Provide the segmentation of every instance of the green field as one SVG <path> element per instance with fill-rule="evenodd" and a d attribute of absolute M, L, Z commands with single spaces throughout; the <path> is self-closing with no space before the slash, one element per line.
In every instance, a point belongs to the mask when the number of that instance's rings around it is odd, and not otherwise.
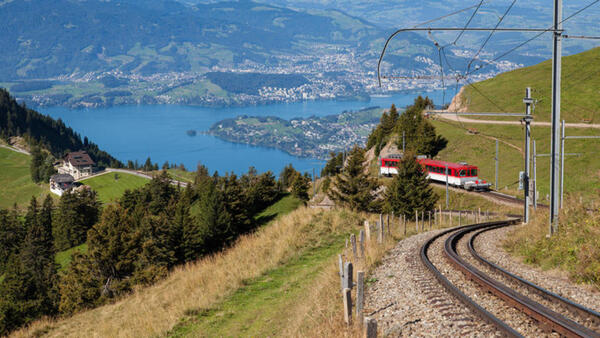
<path fill-rule="evenodd" d="M 7 208 L 12 206 L 16 203 L 21 206 L 28 203 L 33 195 L 40 199 L 50 192 L 47 184 L 37 185 L 31 180 L 29 167 L 30 163 L 30 156 L 0 147 L 0 208 Z"/>
<path fill-rule="evenodd" d="M 524 105 L 522 101 L 527 86 L 533 88 L 532 97 L 538 100 L 534 113 L 535 121 L 550 121 L 551 101 L 551 61 L 546 61 L 537 65 L 519 69 L 501 74 L 491 79 L 474 84 L 483 95 L 471 87 L 466 87 L 461 101 L 467 104 L 469 112 L 496 112 L 501 109 L 507 112 L 524 112 Z M 600 85 L 600 74 L 598 70 L 600 66 L 600 47 L 582 53 L 562 58 L 561 113 L 561 118 L 569 122 L 581 122 L 585 120 L 595 123 L 600 123 L 600 115 L 596 113 L 600 110 L 600 96 L 598 92 Z"/>
<path fill-rule="evenodd" d="M 311 283 L 327 268 L 331 266 L 331 260 L 343 247 L 343 237 L 348 234 L 338 235 L 331 234 L 322 239 L 318 246 L 309 248 L 281 266 L 271 270 L 259 277 L 248 281 L 232 295 L 223 302 L 212 308 L 201 310 L 196 313 L 190 313 L 190 317 L 186 318 L 167 335 L 174 337 L 221 336 L 253 336 L 258 337 L 277 336 L 284 332 L 286 327 L 286 317 L 294 315 L 295 305 L 300 302 L 304 295 L 308 294 L 313 286 Z"/>
<path fill-rule="evenodd" d="M 282 198 L 278 201 L 264 210 L 254 217 L 261 224 L 265 223 L 280 216 L 287 214 L 304 204 L 301 200 L 295 197 L 290 194 L 287 194 Z"/>
<path fill-rule="evenodd" d="M 89 186 L 98 193 L 99 200 L 104 204 L 112 202 L 121 197 L 126 190 L 130 190 L 138 188 L 149 182 L 148 179 L 131 174 L 119 172 L 120 173 L 109 173 L 91 178 L 83 180 L 80 182 Z M 116 180 L 115 175 L 118 175 Z"/>

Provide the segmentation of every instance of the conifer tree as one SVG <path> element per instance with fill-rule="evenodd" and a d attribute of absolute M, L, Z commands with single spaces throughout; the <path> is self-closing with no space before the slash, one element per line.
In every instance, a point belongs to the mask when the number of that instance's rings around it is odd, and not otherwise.
<path fill-rule="evenodd" d="M 62 195 L 56 212 L 56 216 L 53 223 L 53 232 L 56 250 L 64 250 L 81 244 L 85 242 L 87 237 L 87 232 L 98 220 L 100 212 L 100 202 L 98 201 L 96 192 L 90 189 L 85 189 L 78 192 L 67 192 Z"/>
<path fill-rule="evenodd" d="M 356 145 L 351 151 L 346 165 L 341 173 L 337 176 L 333 182 L 333 186 L 329 189 L 328 194 L 331 199 L 349 207 L 353 210 L 362 211 L 375 211 L 379 209 L 377 198 L 375 192 L 378 188 L 378 184 L 374 179 L 370 177 L 367 171 L 364 154 L 364 150 Z"/>
<path fill-rule="evenodd" d="M 292 195 L 299 199 L 303 201 L 309 201 L 308 189 L 309 190 L 310 179 L 298 173 L 292 181 L 291 190 Z"/>
<path fill-rule="evenodd" d="M 19 221 L 16 209 L 10 210 L 0 210 L 0 271 L 5 271 L 5 265 L 8 261 L 9 257 L 14 254 L 17 254 L 21 243 L 24 237 L 24 228 L 21 222 Z"/>
<path fill-rule="evenodd" d="M 422 110 L 433 107 L 433 102 L 428 98 L 423 98 L 420 96 L 414 100 L 414 104 L 406 109 L 404 113 L 398 117 L 398 128 L 399 136 L 397 143 L 398 147 L 402 147 L 402 135 L 404 132 L 407 151 L 411 151 L 421 155 L 426 155 L 430 157 L 436 156 L 447 144 L 447 140 L 440 135 L 436 135 L 435 128 L 431 123 L 424 118 Z"/>
<path fill-rule="evenodd" d="M 427 212 L 433 210 L 438 197 L 428 183 L 426 175 L 421 165 L 416 161 L 414 153 L 406 153 L 398 168 L 398 175 L 395 176 L 391 184 L 386 191 L 384 200 L 386 201 L 386 209 L 393 212 L 398 215 L 406 215 L 411 218 L 414 218 L 415 210 Z"/>
<path fill-rule="evenodd" d="M 0 284 L 0 333 L 5 333 L 9 330 L 27 323 L 44 315 L 51 315 L 56 313 L 59 299 L 57 269 L 54 259 L 54 252 L 51 230 L 51 221 L 49 217 L 52 205 L 46 200 L 41 210 L 38 206 L 35 196 L 31 201 L 25 217 L 25 223 L 26 233 L 18 252 L 11 255 L 7 263 L 4 278 Z"/>

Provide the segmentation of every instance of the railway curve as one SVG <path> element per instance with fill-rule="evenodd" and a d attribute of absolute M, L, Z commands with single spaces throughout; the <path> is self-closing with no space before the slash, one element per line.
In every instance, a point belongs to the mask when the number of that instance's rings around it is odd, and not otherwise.
<path fill-rule="evenodd" d="M 447 236 L 443 245 L 443 252 L 449 264 L 463 273 L 466 278 L 476 283 L 479 287 L 505 302 L 509 306 L 519 310 L 531 318 L 547 331 L 570 337 L 600 337 L 600 314 L 542 288 L 515 275 L 490 262 L 477 253 L 474 244 L 475 239 L 483 232 L 508 226 L 517 223 L 520 219 L 516 219 L 475 224 L 449 229 L 441 232 L 427 240 L 421 247 L 420 256 L 422 263 L 449 292 L 477 314 L 480 318 L 496 327 L 499 332 L 505 336 L 516 337 L 523 336 L 520 332 L 513 328 L 484 307 L 476 302 L 451 282 L 436 266 L 429 257 L 429 251 L 433 243 Z M 477 261 L 488 269 L 504 277 L 495 279 L 469 263 L 467 258 L 462 258 L 457 249 L 459 241 L 463 240 L 470 233 L 474 233 L 467 241 L 466 246 L 472 257 L 470 259 Z M 521 288 L 525 288 L 547 301 L 543 304 L 529 297 L 512 283 L 519 284 Z M 502 279 L 511 280 L 513 287 L 498 281 Z M 545 306 L 549 303 L 556 303 L 560 308 L 560 312 L 554 307 Z"/>

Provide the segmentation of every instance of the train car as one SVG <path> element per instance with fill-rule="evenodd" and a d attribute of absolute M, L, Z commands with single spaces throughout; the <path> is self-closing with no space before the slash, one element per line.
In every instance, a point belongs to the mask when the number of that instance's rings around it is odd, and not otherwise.
<path fill-rule="evenodd" d="M 380 174 L 384 176 L 389 176 L 398 174 L 398 173 L 397 169 L 402 158 L 402 154 L 391 154 L 381 159 L 381 161 Z"/>
<path fill-rule="evenodd" d="M 461 187 L 467 190 L 475 190 L 480 191 L 489 190 L 491 184 L 483 180 L 478 178 L 478 168 L 473 165 L 469 165 L 463 162 L 457 163 L 429 159 L 418 156 L 417 161 L 422 165 L 424 170 L 427 174 L 428 179 L 436 182 L 445 183 L 446 179 L 445 169 L 447 165 L 448 171 L 447 179 L 450 186 Z M 389 176 L 398 173 L 397 169 L 400 159 L 386 157 L 381 159 L 381 174 Z"/>

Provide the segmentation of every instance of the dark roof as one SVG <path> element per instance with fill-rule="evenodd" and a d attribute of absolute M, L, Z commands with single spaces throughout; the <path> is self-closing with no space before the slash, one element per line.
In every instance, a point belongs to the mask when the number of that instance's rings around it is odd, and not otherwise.
<path fill-rule="evenodd" d="M 55 182 L 58 183 L 70 183 L 74 182 L 74 177 L 69 174 L 55 174 L 50 177 L 50 180 Z"/>
<path fill-rule="evenodd" d="M 65 160 L 75 166 L 92 165 L 96 164 L 95 163 L 87 153 L 87 152 L 83 151 L 79 151 L 77 152 L 72 152 L 66 155 Z"/>

